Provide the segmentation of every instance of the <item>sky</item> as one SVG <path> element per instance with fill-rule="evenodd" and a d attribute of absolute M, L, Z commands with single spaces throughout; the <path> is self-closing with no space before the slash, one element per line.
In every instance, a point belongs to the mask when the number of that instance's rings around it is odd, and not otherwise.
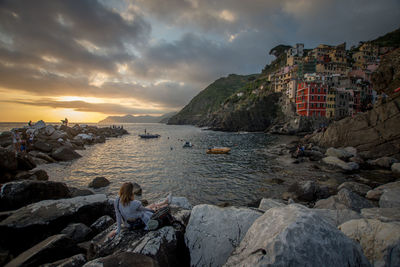
<path fill-rule="evenodd" d="M 208 85 L 217 79 L 232 73 L 241 74 L 259 73 L 273 58 L 268 54 L 270 49 L 279 44 L 304 43 L 307 49 L 322 43 L 334 45 L 347 41 L 347 48 L 361 41 L 370 40 L 400 27 L 400 0 L 392 0 L 183 0 L 24 0 L 0 0 L 0 122 L 18 122 L 44 120 L 52 123 L 68 116 L 69 121 L 80 122 L 96 122 L 108 116 L 137 115 L 158 115 L 179 110 Z"/>

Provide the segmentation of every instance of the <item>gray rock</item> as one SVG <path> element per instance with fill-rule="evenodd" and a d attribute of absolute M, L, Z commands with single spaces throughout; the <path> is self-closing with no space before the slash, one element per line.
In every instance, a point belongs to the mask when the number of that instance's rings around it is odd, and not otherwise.
<path fill-rule="evenodd" d="M 53 132 L 50 137 L 51 140 L 58 140 L 60 139 L 65 140 L 69 137 L 68 136 L 65 132 L 57 130 Z"/>
<path fill-rule="evenodd" d="M 26 180 L 20 181 L 7 183 L 3 185 L 1 189 L 0 200 L 0 210 L 10 210 L 19 208 L 29 204 L 49 199 L 56 199 L 67 198 L 71 197 L 70 192 L 66 184 L 60 182 L 48 181 L 41 181 Z"/>
<path fill-rule="evenodd" d="M 348 221 L 362 218 L 362 216 L 358 213 L 352 210 L 348 209 L 339 209 L 335 210 L 331 209 L 313 209 L 313 210 L 318 216 L 322 217 L 328 222 L 332 225 L 336 227 Z"/>
<path fill-rule="evenodd" d="M 379 202 L 379 206 L 382 208 L 389 208 L 400 207 L 400 189 L 398 188 L 388 188 L 390 189 L 385 189 L 383 193 L 380 198 Z"/>
<path fill-rule="evenodd" d="M 357 163 L 353 162 L 345 162 L 336 157 L 330 156 L 326 157 L 321 160 L 326 164 L 333 166 L 345 171 L 353 171 L 358 169 L 359 167 L 359 165 Z"/>
<path fill-rule="evenodd" d="M 102 194 L 95 195 L 71 198 L 55 200 L 45 200 L 20 208 L 4 220 L 0 222 L 0 231 L 2 234 L 0 241 L 0 247 L 7 247 L 13 254 L 18 253 L 26 249 L 47 237 L 58 233 L 69 224 L 73 222 L 78 223 L 80 222 L 90 226 L 96 219 L 104 215 L 114 215 L 114 208 L 108 201 L 107 197 Z M 24 239 L 24 243 L 19 241 Z"/>
<path fill-rule="evenodd" d="M 391 167 L 391 169 L 393 173 L 400 174 L 400 163 L 393 163 Z"/>
<path fill-rule="evenodd" d="M 351 153 L 347 151 L 344 149 L 342 149 L 330 147 L 331 148 L 328 148 L 325 154 L 325 155 L 329 157 L 329 156 L 338 158 L 342 160 L 346 160 L 354 156 L 353 153 Z"/>
<path fill-rule="evenodd" d="M 389 169 L 391 168 L 392 164 L 397 163 L 398 163 L 398 160 L 394 158 L 390 157 L 383 157 L 373 160 L 368 160 L 367 163 L 372 166 L 377 167 Z"/>
<path fill-rule="evenodd" d="M 55 129 L 52 125 L 48 125 L 42 129 L 41 132 L 43 132 L 45 135 L 50 136 L 56 131 Z"/>
<path fill-rule="evenodd" d="M 36 165 L 37 166 L 49 163 L 47 161 L 40 158 L 32 157 L 33 160 Z"/>
<path fill-rule="evenodd" d="M 115 223 L 114 219 L 107 215 L 104 215 L 96 220 L 90 227 L 93 231 L 96 235 L 97 234 L 105 230 Z"/>
<path fill-rule="evenodd" d="M 392 266 L 389 262 L 400 262 L 400 254 L 393 252 L 399 251 L 400 231 L 400 223 L 396 222 L 385 223 L 378 220 L 368 219 L 360 219 L 346 222 L 338 227 L 343 233 L 357 242 L 362 246 L 365 255 L 374 266 Z"/>
<path fill-rule="evenodd" d="M 82 156 L 70 148 L 68 147 L 64 147 L 64 146 L 55 150 L 51 155 L 53 158 L 59 161 L 68 161 L 79 158 Z"/>
<path fill-rule="evenodd" d="M 95 194 L 94 193 L 94 192 L 88 189 L 84 189 L 72 187 L 69 187 L 69 189 L 71 193 L 71 197 L 86 196 Z"/>
<path fill-rule="evenodd" d="M 211 205 L 198 205 L 193 208 L 187 228 L 186 227 L 185 240 L 186 244 L 190 252 L 191 262 L 191 266 L 220 266 L 224 264 L 233 250 L 238 246 L 248 229 L 252 224 L 263 213 L 246 208 L 235 208 L 237 207 L 222 208 Z"/>
<path fill-rule="evenodd" d="M 38 266 L 42 264 L 55 261 L 76 253 L 76 249 L 73 245 L 72 240 L 65 235 L 56 235 L 49 237 L 43 241 L 37 244 L 31 248 L 24 252 L 19 255 L 7 264 L 6 267 L 23 266 Z"/>
<path fill-rule="evenodd" d="M 172 206 L 176 206 L 187 210 L 191 210 L 192 208 L 192 206 L 188 199 L 184 197 L 174 197 L 173 195 L 170 205 Z"/>
<path fill-rule="evenodd" d="M 38 141 L 36 142 L 35 142 L 33 146 L 34 148 L 34 149 L 38 150 L 42 152 L 48 153 L 52 151 L 53 149 L 53 147 L 49 144 L 43 141 Z"/>
<path fill-rule="evenodd" d="M 270 208 L 279 207 L 285 206 L 285 205 L 281 200 L 273 199 L 269 199 L 263 198 L 261 201 L 259 206 L 258 209 L 265 211 L 269 210 Z"/>
<path fill-rule="evenodd" d="M 83 265 L 87 262 L 86 257 L 84 254 L 78 254 L 71 257 L 57 261 L 52 263 L 48 263 L 41 266 L 42 267 L 78 267 Z"/>
<path fill-rule="evenodd" d="M 110 184 L 109 180 L 104 177 L 97 177 L 95 178 L 90 182 L 88 186 L 92 188 L 96 188 L 95 189 L 107 186 Z"/>
<path fill-rule="evenodd" d="M 349 146 L 350 147 L 345 147 L 344 150 L 351 154 L 352 157 L 356 157 L 357 155 L 357 149 L 353 147 Z"/>
<path fill-rule="evenodd" d="M 350 191 L 345 188 L 342 188 L 337 195 L 329 197 L 328 199 L 323 199 L 316 202 L 314 208 L 323 209 L 350 209 L 355 211 L 360 212 L 361 209 L 366 208 L 372 208 L 373 206 L 369 201 L 354 193 Z"/>
<path fill-rule="evenodd" d="M 70 238 L 76 243 L 79 243 L 87 240 L 91 234 L 92 232 L 92 230 L 84 224 L 82 223 L 72 223 L 74 224 L 70 224 L 65 228 L 61 231 L 61 234 L 65 234 L 66 235 Z"/>
<path fill-rule="evenodd" d="M 374 189 L 367 192 L 366 198 L 368 199 L 375 200 L 379 200 L 384 191 L 388 189 L 400 189 L 400 181 L 398 181 L 396 182 L 388 183 L 375 188 Z"/>
<path fill-rule="evenodd" d="M 375 219 L 379 220 L 383 222 L 387 222 L 400 221 L 400 207 L 395 207 L 397 208 L 373 208 L 363 209 L 361 210 L 361 214 L 364 218 L 371 219 Z"/>
<path fill-rule="evenodd" d="M 353 242 L 329 223 L 319 216 L 312 210 L 299 205 L 293 204 L 286 207 L 272 208 L 256 220 L 247 232 L 244 238 L 232 254 L 224 266 L 333 266 L 371 266 L 363 254 L 359 245 Z"/>
<path fill-rule="evenodd" d="M 36 130 L 38 130 L 46 127 L 46 123 L 42 120 L 40 120 L 37 122 L 32 126 L 30 127 Z"/>
<path fill-rule="evenodd" d="M 355 182 L 344 182 L 338 187 L 338 191 L 339 191 L 344 188 L 345 188 L 359 195 L 364 197 L 367 193 L 368 191 L 372 189 L 370 186 L 363 184 Z"/>
<path fill-rule="evenodd" d="M 13 136 L 11 132 L 10 131 L 6 131 L 1 133 L 0 134 L 0 147 L 5 147 L 9 146 L 13 144 Z"/>
<path fill-rule="evenodd" d="M 13 171 L 17 170 L 18 166 L 18 161 L 16 155 L 15 157 L 15 152 L 4 148 L 0 147 L 0 170 L 5 171 Z"/>
<path fill-rule="evenodd" d="M 160 265 L 155 260 L 150 257 L 143 255 L 135 253 L 129 252 L 123 252 L 101 258 L 96 259 L 85 264 L 84 267 L 100 267 L 98 266 L 107 267 L 121 267 L 129 266 L 152 267 L 157 267 Z"/>
<path fill-rule="evenodd" d="M 324 154 L 319 151 L 309 150 L 305 150 L 304 152 L 304 156 L 311 158 L 309 159 L 313 161 L 318 161 L 325 157 Z"/>

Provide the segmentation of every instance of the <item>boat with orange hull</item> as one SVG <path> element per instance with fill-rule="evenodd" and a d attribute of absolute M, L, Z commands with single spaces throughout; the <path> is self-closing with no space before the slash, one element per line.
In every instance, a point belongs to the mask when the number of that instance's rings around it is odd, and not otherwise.
<path fill-rule="evenodd" d="M 224 147 L 216 147 L 208 149 L 207 149 L 206 153 L 209 154 L 228 154 L 231 150 L 230 148 Z"/>

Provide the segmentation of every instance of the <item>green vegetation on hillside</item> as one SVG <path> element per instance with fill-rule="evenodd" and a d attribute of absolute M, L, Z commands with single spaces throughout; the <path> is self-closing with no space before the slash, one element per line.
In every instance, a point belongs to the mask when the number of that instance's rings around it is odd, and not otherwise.
<path fill-rule="evenodd" d="M 376 39 L 371 41 L 373 44 L 378 45 L 381 47 L 393 47 L 397 48 L 400 47 L 400 28 L 392 32 L 388 33 L 383 36 L 379 37 Z"/>

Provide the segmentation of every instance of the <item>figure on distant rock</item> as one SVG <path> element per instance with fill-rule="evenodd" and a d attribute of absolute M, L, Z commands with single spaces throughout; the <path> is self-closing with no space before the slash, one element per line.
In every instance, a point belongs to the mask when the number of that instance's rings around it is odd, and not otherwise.
<path fill-rule="evenodd" d="M 68 119 L 66 118 L 63 120 L 61 120 L 62 124 L 63 125 L 68 126 Z"/>

